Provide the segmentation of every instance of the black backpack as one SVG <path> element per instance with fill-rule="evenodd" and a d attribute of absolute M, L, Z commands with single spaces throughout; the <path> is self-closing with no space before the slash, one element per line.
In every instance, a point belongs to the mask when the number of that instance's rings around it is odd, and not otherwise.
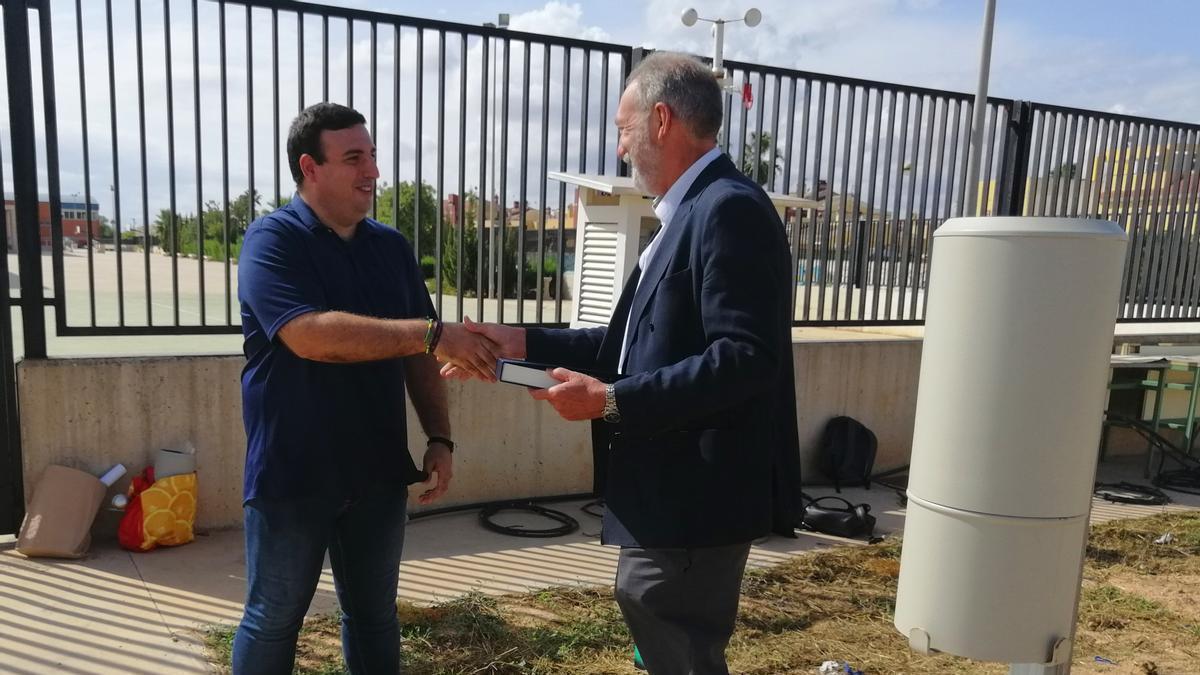
<path fill-rule="evenodd" d="M 843 415 L 830 419 L 825 428 L 822 438 L 819 457 L 822 471 L 833 483 L 835 490 L 839 493 L 843 483 L 850 485 L 861 485 L 866 488 L 870 488 L 870 479 L 877 450 L 877 439 L 874 433 L 855 419 Z"/>

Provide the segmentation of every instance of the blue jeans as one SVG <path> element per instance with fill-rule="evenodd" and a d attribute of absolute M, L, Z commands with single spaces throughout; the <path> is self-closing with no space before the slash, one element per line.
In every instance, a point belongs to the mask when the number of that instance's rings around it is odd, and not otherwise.
<path fill-rule="evenodd" d="M 355 675 L 396 674 L 400 669 L 400 640 L 396 606 L 398 576 L 406 519 L 407 491 L 354 499 L 312 498 L 279 500 L 254 498 L 244 506 L 247 572 L 247 595 L 244 613 L 233 643 L 232 668 L 234 675 L 285 675 L 292 672 L 299 630 L 318 584 L 326 551 L 330 557 L 337 595 L 342 612 L 341 631 L 343 650 L 349 672 Z"/>

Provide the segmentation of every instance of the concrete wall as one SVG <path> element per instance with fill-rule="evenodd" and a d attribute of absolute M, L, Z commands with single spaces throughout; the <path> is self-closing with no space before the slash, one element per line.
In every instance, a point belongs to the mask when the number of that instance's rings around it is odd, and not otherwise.
<path fill-rule="evenodd" d="M 27 499 L 47 464 L 65 464 L 98 474 L 121 461 L 133 472 L 145 466 L 156 448 L 196 448 L 200 485 L 198 528 L 233 527 L 241 523 L 241 477 L 245 447 L 241 416 L 239 377 L 243 359 L 239 356 L 137 358 L 63 359 L 23 361 L 18 365 L 25 484 Z M 563 421 L 547 405 L 534 401 L 519 387 L 471 382 L 449 384 L 452 425 L 457 444 L 455 478 L 444 505 L 533 496 L 588 492 L 591 487 L 591 452 L 588 426 Z M 920 350 L 919 340 L 878 340 L 857 342 L 798 342 L 794 345 L 800 432 L 806 482 L 818 479 L 813 456 L 823 426 L 830 416 L 844 414 L 858 418 L 879 435 L 879 470 L 906 463 L 910 452 Z M 423 453 L 424 439 L 415 416 L 409 411 L 410 447 Z M 128 476 L 113 490 L 126 488 Z"/>

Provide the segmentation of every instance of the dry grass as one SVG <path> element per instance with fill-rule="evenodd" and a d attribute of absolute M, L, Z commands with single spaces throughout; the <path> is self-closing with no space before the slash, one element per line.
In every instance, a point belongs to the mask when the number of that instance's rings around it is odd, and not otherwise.
<path fill-rule="evenodd" d="M 752 674 L 814 673 L 824 660 L 844 660 L 867 673 L 1006 673 L 1006 665 L 978 663 L 947 655 L 923 656 L 913 653 L 891 624 L 899 567 L 899 544 L 841 548 L 800 556 L 780 565 L 746 573 L 737 630 L 727 652 L 733 672 Z M 1200 613 L 1194 601 L 1200 574 L 1200 514 L 1191 513 L 1109 523 L 1094 528 L 1089 545 L 1073 673 L 1200 673 Z M 431 607 L 399 606 L 408 670 L 415 675 L 432 674 L 632 673 L 630 638 L 608 589 L 558 588 L 535 593 L 494 598 L 474 595 Z M 337 617 L 324 617 L 308 621 L 301 638 L 297 673 L 343 673 Z M 227 666 L 230 628 L 209 632 L 215 662 Z M 1171 544 L 1152 543 L 1167 531 L 1174 535 Z M 1117 666 L 1095 662 L 1095 655 L 1117 662 Z"/>

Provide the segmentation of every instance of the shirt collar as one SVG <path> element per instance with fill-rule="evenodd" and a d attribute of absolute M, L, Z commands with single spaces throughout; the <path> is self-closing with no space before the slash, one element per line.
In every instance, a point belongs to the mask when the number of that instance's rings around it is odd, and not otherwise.
<path fill-rule="evenodd" d="M 305 227 L 312 231 L 317 231 L 327 227 L 297 191 L 293 195 L 291 199 L 284 208 L 291 210 Z M 369 234 L 373 236 L 378 234 L 374 220 L 365 217 L 358 225 L 355 231 L 355 239 L 362 234 Z"/>
<path fill-rule="evenodd" d="M 657 198 L 653 204 L 653 210 L 664 228 L 668 226 L 675 213 L 695 181 L 702 171 L 721 154 L 719 147 L 714 146 L 691 165 L 671 186 L 664 195 Z"/>

